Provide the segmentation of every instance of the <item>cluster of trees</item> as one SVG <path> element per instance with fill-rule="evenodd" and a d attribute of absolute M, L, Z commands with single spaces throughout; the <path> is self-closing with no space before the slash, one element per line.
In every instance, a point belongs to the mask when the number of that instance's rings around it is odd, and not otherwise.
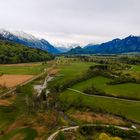
<path fill-rule="evenodd" d="M 106 84 L 113 85 L 127 83 L 135 83 L 140 84 L 140 79 L 131 75 L 132 74 L 127 73 L 125 74 L 121 72 L 114 72 L 111 74 L 113 75 L 114 73 L 115 76 L 114 77 L 112 76 L 112 78 L 112 79 L 114 79 Z"/>
<path fill-rule="evenodd" d="M 94 69 L 96 68 L 98 72 L 98 74 L 103 76 L 106 77 L 113 79 L 113 80 L 107 83 L 108 84 L 112 85 L 126 83 L 130 82 L 132 83 L 136 83 L 140 84 L 140 80 L 139 79 L 132 76 L 130 76 L 132 75 L 128 73 L 124 74 L 121 70 L 126 70 L 131 68 L 131 66 L 125 65 L 124 63 L 124 65 L 121 63 L 117 63 L 115 64 L 106 64 L 98 65 L 91 67 L 90 68 L 90 69 Z M 103 92 L 102 94 L 104 94 Z"/>
<path fill-rule="evenodd" d="M 121 130 L 123 129 L 116 128 L 112 126 L 108 127 L 104 127 L 99 125 L 100 126 L 81 126 L 79 129 L 79 131 L 82 135 L 87 136 L 91 136 L 95 134 L 100 132 L 103 133 L 107 133 L 112 135 L 113 136 L 117 136 L 125 139 L 138 140 L 140 138 L 140 134 L 134 130 L 129 130 L 125 131 L 127 130 Z"/>
<path fill-rule="evenodd" d="M 86 88 L 83 92 L 87 94 L 94 95 L 102 95 L 102 96 L 106 95 L 106 93 L 102 91 L 97 89 L 93 84 L 91 87 Z"/>
<path fill-rule="evenodd" d="M 47 103 L 45 102 L 43 102 L 43 97 L 36 97 L 34 94 L 35 92 L 32 85 L 30 84 L 26 84 L 28 85 L 21 86 L 17 86 L 16 90 L 19 100 L 20 98 L 20 102 L 22 102 L 23 106 L 23 111 L 27 113 L 28 114 L 34 114 L 41 111 L 42 110 L 46 110 L 47 106 Z"/>
<path fill-rule="evenodd" d="M 125 63 L 130 64 L 134 64 L 132 65 L 136 64 L 134 65 L 140 64 L 140 56 L 123 56 L 119 58 L 119 60 Z"/>
<path fill-rule="evenodd" d="M 6 41 L 1 41 L 0 39 L 0 62 L 1 64 L 16 63 L 23 63 L 30 62 L 45 61 L 53 59 L 53 56 L 47 52 L 37 49 L 30 48 L 23 45 L 21 45 L 19 44 Z"/>

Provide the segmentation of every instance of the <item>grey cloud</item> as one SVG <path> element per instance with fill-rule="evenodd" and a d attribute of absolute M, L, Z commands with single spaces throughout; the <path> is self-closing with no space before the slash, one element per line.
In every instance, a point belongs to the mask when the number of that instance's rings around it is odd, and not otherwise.
<path fill-rule="evenodd" d="M 140 35 L 139 28 L 140 30 L 140 1 L 138 0 L 35 0 L 0 0 L 0 28 L 11 28 L 16 30 L 21 29 L 19 30 L 35 31 L 41 35 L 50 38 L 51 41 L 55 41 L 57 36 L 61 41 L 66 40 L 72 41 L 71 40 L 79 41 L 84 42 L 99 42 L 108 40 L 117 37 L 122 37 L 126 36 L 130 34 Z"/>

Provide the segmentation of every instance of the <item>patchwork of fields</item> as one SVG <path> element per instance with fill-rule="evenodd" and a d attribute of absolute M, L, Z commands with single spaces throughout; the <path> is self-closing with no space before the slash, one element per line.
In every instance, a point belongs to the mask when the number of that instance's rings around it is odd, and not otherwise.
<path fill-rule="evenodd" d="M 33 89 L 31 84 L 29 84 L 22 88 L 22 92 L 24 93 L 20 93 L 18 96 L 14 95 L 11 97 L 7 99 L 1 99 L 0 102 L 0 140 L 8 140 L 12 139 L 15 140 L 20 139 L 29 140 L 33 140 L 36 138 L 37 134 L 36 130 L 32 128 L 29 126 L 24 126 L 24 123 L 27 122 L 28 117 L 26 115 L 28 107 L 25 101 L 25 98 L 31 96 L 29 97 L 33 96 Z M 2 91 L 1 95 L 6 89 L 2 87 L 4 86 L 7 88 L 11 88 L 20 84 L 30 79 L 31 79 L 38 74 L 39 74 L 44 71 L 44 69 L 48 66 L 46 65 L 47 64 L 43 65 L 40 63 L 33 63 L 29 64 L 22 64 L 0 65 L 0 69 L 1 77 L 0 75 L 1 93 Z"/>
<path fill-rule="evenodd" d="M 31 79 L 36 75 L 41 73 L 42 72 L 43 72 L 47 65 L 47 64 L 42 65 L 42 63 L 24 63 L 22 64 L 10 64 L 0 65 L 0 93 L 4 92 L 6 89 L 14 87 L 27 81 Z"/>
<path fill-rule="evenodd" d="M 8 99 L 0 99 L 0 140 L 10 140 L 11 138 L 14 140 L 18 139 L 33 140 L 38 136 L 40 131 L 50 134 L 54 128 L 57 129 L 57 128 L 65 125 L 69 125 L 71 117 L 75 118 L 72 121 L 80 124 L 87 120 L 88 123 L 95 123 L 99 121 L 103 123 L 110 124 L 109 120 L 112 120 L 111 124 L 122 125 L 131 125 L 136 123 L 140 123 L 140 84 L 132 82 L 128 82 L 116 84 L 107 84 L 115 79 L 99 74 L 97 67 L 103 65 L 96 62 L 89 62 L 76 60 L 72 61 L 68 59 L 65 59 L 58 62 L 57 60 L 49 65 L 53 66 L 52 73 L 55 77 L 48 84 L 48 89 L 52 88 L 60 90 L 55 90 L 47 95 L 46 101 L 41 99 L 35 98 L 36 94 L 33 88 L 34 84 L 44 82 L 44 77 L 21 88 L 17 88 L 17 92 L 20 93 L 11 97 L 8 97 Z M 2 92 L 6 89 L 2 88 L 3 87 L 11 88 L 12 87 L 22 83 L 27 80 L 32 78 L 37 75 L 41 73 L 47 68 L 48 64 L 43 65 L 40 63 L 32 63 L 30 64 L 22 64 L 4 65 L 0 65 L 0 86 L 1 84 L 0 92 Z M 123 70 L 122 73 L 131 73 L 138 77 L 139 76 L 136 75 L 140 73 L 140 69 L 139 65 L 133 65 L 132 69 Z M 99 91 L 106 93 L 104 96 L 99 94 L 98 93 L 96 97 L 95 92 L 91 95 L 83 92 L 87 89 L 89 89 L 93 86 Z M 99 75 L 91 75 L 93 71 L 88 72 L 92 69 L 95 68 Z M 86 76 L 87 73 L 89 74 L 85 79 L 81 76 Z M 62 88 L 63 84 L 66 87 Z M 59 109 L 57 112 L 57 106 Z M 50 128 L 50 132 L 48 128 Z M 69 83 L 66 85 L 64 84 Z"/>
<path fill-rule="evenodd" d="M 119 116 L 125 117 L 131 120 L 138 122 L 140 122 L 140 110 L 139 112 L 140 105 L 140 101 L 139 103 L 137 102 L 121 101 L 117 99 L 106 99 L 102 97 L 91 97 L 83 94 L 68 90 L 67 90 L 62 93 L 61 93 L 59 98 L 63 105 L 65 109 L 69 109 L 68 108 L 73 106 L 82 107 L 87 107 L 91 109 L 93 111 L 98 111 L 102 110 L 104 112 L 111 113 L 117 115 L 121 115 Z"/>
<path fill-rule="evenodd" d="M 66 90 L 61 93 L 60 94 L 59 98 L 63 107 L 67 110 L 71 107 L 76 106 L 80 106 L 84 108 L 86 107 L 92 109 L 90 110 L 96 111 L 103 110 L 101 111 L 113 114 L 118 115 L 131 120 L 135 122 L 140 122 L 140 112 L 139 110 L 140 106 L 140 102 L 120 100 L 118 99 L 107 99 L 102 97 L 91 97 L 87 95 L 84 95 L 80 93 L 68 90 Z M 83 91 L 87 88 L 93 85 L 99 90 L 106 92 L 109 95 L 127 97 L 140 99 L 140 85 L 135 83 L 126 83 L 122 84 L 110 85 L 107 84 L 111 79 L 100 76 L 98 76 L 93 78 L 80 82 L 76 84 L 71 87 L 70 88 L 78 90 L 82 92 Z M 68 65 L 61 65 L 56 67 L 59 67 L 59 73 L 60 77 L 55 78 L 53 82 L 49 84 L 51 84 L 55 82 L 61 83 L 65 82 L 70 79 L 78 77 L 80 74 L 84 73 L 90 65 L 95 65 L 95 63 L 78 62 L 76 63 L 72 63 Z M 139 67 L 135 66 L 133 70 L 139 72 Z"/>

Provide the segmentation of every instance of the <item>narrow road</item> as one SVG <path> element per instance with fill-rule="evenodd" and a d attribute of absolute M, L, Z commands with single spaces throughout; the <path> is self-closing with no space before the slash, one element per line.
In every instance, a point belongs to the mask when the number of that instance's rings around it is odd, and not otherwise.
<path fill-rule="evenodd" d="M 33 81 L 42 76 L 47 72 L 44 70 L 45 71 L 40 74 L 22 83 L 16 86 L 23 86 Z M 13 87 L 13 88 L 9 90 L 1 95 L 0 94 L 0 98 L 2 98 L 7 95 L 13 93 L 15 90 L 16 92 L 16 87 Z"/>
<path fill-rule="evenodd" d="M 17 85 L 18 86 L 23 86 L 33 81 L 42 76 L 48 71 L 51 69 L 53 69 L 55 66 L 55 62 L 52 66 L 46 69 L 44 69 L 44 71 L 38 75 L 34 77 L 33 78 L 26 81 L 21 84 Z M 16 91 L 16 87 L 13 87 L 13 88 L 7 91 L 1 95 L 0 94 L 0 98 L 4 98 L 3 97 L 12 93 L 15 91 Z M 44 84 L 46 84 L 45 82 Z M 49 74 L 48 73 L 48 75 L 49 75 Z M 49 80 L 50 80 L 50 79 L 49 78 Z M 47 82 L 47 81 L 46 80 L 46 82 Z M 43 86 L 44 86 L 44 85 L 43 84 Z"/>
<path fill-rule="evenodd" d="M 125 99 L 114 97 L 105 96 L 97 95 L 93 95 L 87 94 L 78 90 L 70 88 L 67 88 L 67 89 L 81 94 L 92 97 L 100 97 L 101 99 L 101 97 L 105 99 L 113 99 L 122 101 L 126 101 L 131 102 L 140 103 L 140 101 L 135 100 Z"/>
<path fill-rule="evenodd" d="M 50 136 L 49 137 L 47 140 L 54 140 L 54 139 L 60 131 L 64 132 L 65 131 L 72 130 L 76 130 L 80 127 L 78 126 L 72 126 L 74 127 L 69 127 L 58 130 L 55 132 Z"/>
<path fill-rule="evenodd" d="M 62 132 L 70 130 L 76 130 L 81 126 L 71 126 L 73 127 L 69 127 L 58 130 L 52 134 L 46 139 L 49 140 L 54 140 L 60 131 L 61 132 Z M 113 127 L 123 130 L 127 131 L 130 130 L 134 130 L 131 128 L 119 126 L 114 125 Z M 108 127 L 111 125 L 107 125 L 103 124 L 101 125 L 93 124 L 86 124 L 82 126 L 95 126 L 96 127 L 97 126 Z M 139 131 L 138 133 L 140 133 Z"/>

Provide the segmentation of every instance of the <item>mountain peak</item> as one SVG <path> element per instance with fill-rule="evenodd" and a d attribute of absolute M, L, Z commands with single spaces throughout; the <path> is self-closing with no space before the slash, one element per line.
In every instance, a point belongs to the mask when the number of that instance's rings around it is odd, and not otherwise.
<path fill-rule="evenodd" d="M 10 35 L 10 32 L 4 29 L 0 29 L 0 34 L 4 37 L 6 37 Z"/>
<path fill-rule="evenodd" d="M 23 38 L 29 40 L 38 40 L 36 37 L 23 31 L 11 31 L 11 33 L 20 38 Z"/>
<path fill-rule="evenodd" d="M 32 35 L 22 31 L 9 31 L 4 29 L 0 29 L 0 39 L 5 40 L 11 41 L 12 42 L 17 43 L 33 48 L 37 48 L 42 50 L 47 51 L 50 53 L 51 53 L 55 54 L 60 53 L 56 48 L 47 41 L 45 39 L 41 39 L 41 40 Z"/>

